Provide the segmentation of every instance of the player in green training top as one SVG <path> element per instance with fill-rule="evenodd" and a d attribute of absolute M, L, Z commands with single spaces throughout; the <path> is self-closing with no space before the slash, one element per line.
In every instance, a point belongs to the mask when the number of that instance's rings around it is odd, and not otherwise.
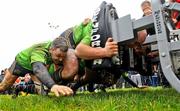
<path fill-rule="evenodd" d="M 88 18 L 84 20 L 80 25 L 76 25 L 76 26 L 67 30 L 63 33 L 60 35 L 69 39 L 70 43 L 75 50 L 75 55 L 76 53 L 77 57 L 87 60 L 98 59 L 100 58 L 111 57 L 117 54 L 118 52 L 118 47 L 117 42 L 113 41 L 111 36 L 108 40 L 107 39 L 105 47 L 92 47 L 90 46 L 91 42 L 91 38 L 92 28 L 93 22 L 92 24 L 91 19 Z"/>
<path fill-rule="evenodd" d="M 81 23 L 80 24 L 68 29 L 61 34 L 60 37 L 63 37 L 67 39 L 68 41 L 69 46 L 75 50 L 75 54 L 79 59 L 80 57 L 79 65 L 80 63 L 78 74 L 83 75 L 75 78 L 79 81 L 80 79 L 80 77 L 83 82 L 88 82 L 86 81 L 90 80 L 90 76 L 96 76 L 96 74 L 91 71 L 92 70 L 86 67 L 85 69 L 85 63 L 82 61 L 87 60 L 91 60 L 103 58 L 110 58 L 117 54 L 118 52 L 118 46 L 117 42 L 113 41 L 112 37 L 109 37 L 106 42 L 104 47 L 92 47 L 91 44 L 91 40 L 93 23 L 92 23 L 91 19 L 87 18 Z M 85 74 L 80 74 L 81 72 Z"/>
<path fill-rule="evenodd" d="M 55 40 L 51 42 L 51 41 L 33 45 L 33 46 L 24 50 L 17 54 L 15 60 L 8 70 L 6 70 L 4 79 L 3 80 L 0 84 L 0 92 L 5 90 L 11 86 L 19 76 L 23 76 L 28 73 L 33 74 L 45 85 L 51 90 L 51 92 L 55 93 L 56 96 L 63 95 L 72 95 L 73 93 L 72 89 L 71 89 L 68 87 L 61 85 L 57 85 L 51 77 L 48 72 L 48 71 L 47 67 L 51 64 L 53 63 L 56 64 L 63 64 L 65 59 L 68 59 L 69 52 L 67 42 L 67 40 L 63 38 L 56 38 Z M 63 73 L 67 73 L 67 69 L 66 71 Z"/>

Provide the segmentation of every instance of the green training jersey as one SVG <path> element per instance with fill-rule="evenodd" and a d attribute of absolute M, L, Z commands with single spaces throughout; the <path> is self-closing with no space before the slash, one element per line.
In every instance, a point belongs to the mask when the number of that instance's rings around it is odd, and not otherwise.
<path fill-rule="evenodd" d="M 23 67 L 24 68 L 30 70 L 32 70 L 32 63 L 37 62 L 41 62 L 45 64 L 46 65 L 50 64 L 52 63 L 52 59 L 50 55 L 49 50 L 50 47 L 52 42 L 51 41 L 47 41 L 47 42 L 36 44 L 32 46 L 31 47 L 24 50 L 17 54 L 16 59 L 17 63 Z"/>
<path fill-rule="evenodd" d="M 90 46 L 91 42 L 91 38 L 92 24 L 93 26 L 92 22 L 90 22 L 86 25 L 82 25 L 84 24 L 82 23 L 79 25 L 75 25 L 77 26 L 73 27 L 73 39 L 76 46 L 80 43 L 82 43 Z M 84 60 L 81 59 L 81 61 L 79 61 L 79 67 L 80 71 L 82 69 L 84 69 L 85 65 Z"/>
<path fill-rule="evenodd" d="M 73 37 L 75 44 L 76 45 L 80 43 L 83 43 L 87 45 L 90 45 L 91 41 L 91 36 L 92 26 L 92 22 L 90 22 L 86 25 L 83 25 L 83 23 L 79 24 L 81 25 L 76 25 L 73 29 L 73 35 L 74 33 Z"/>

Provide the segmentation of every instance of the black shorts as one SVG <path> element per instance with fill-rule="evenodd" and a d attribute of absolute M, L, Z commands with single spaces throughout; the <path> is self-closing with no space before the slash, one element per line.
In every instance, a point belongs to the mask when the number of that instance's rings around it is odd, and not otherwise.
<path fill-rule="evenodd" d="M 18 76 L 22 76 L 22 77 L 29 73 L 32 74 L 33 74 L 33 71 L 26 69 L 21 66 L 15 61 L 14 61 L 10 67 L 9 69 L 10 73 L 12 73 L 14 75 Z"/>

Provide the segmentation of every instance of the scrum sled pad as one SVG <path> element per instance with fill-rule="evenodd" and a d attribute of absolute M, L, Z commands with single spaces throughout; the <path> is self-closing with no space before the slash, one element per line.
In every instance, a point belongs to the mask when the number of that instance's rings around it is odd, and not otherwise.
<path fill-rule="evenodd" d="M 105 44 L 108 38 L 108 37 L 112 37 L 111 29 L 110 25 L 111 21 L 117 19 L 118 17 L 115 9 L 112 4 L 107 4 L 104 0 L 101 4 L 95 11 L 92 19 L 93 25 L 92 29 L 91 44 L 92 47 L 105 47 Z M 101 59 L 97 59 L 92 61 L 92 68 L 95 69 L 101 69 L 108 68 L 112 67 L 113 62 L 112 64 L 111 58 L 105 58 Z"/>

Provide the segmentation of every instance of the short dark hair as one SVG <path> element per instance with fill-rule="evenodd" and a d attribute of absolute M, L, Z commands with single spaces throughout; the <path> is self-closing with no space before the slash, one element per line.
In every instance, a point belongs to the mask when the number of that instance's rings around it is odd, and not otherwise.
<path fill-rule="evenodd" d="M 151 2 L 147 0 L 146 0 L 141 3 L 141 7 L 145 4 L 147 3 L 148 4 L 151 6 Z"/>
<path fill-rule="evenodd" d="M 68 48 L 67 39 L 66 39 L 63 37 L 58 37 L 52 41 L 51 48 L 60 48 L 61 51 L 66 52 L 68 51 Z"/>

